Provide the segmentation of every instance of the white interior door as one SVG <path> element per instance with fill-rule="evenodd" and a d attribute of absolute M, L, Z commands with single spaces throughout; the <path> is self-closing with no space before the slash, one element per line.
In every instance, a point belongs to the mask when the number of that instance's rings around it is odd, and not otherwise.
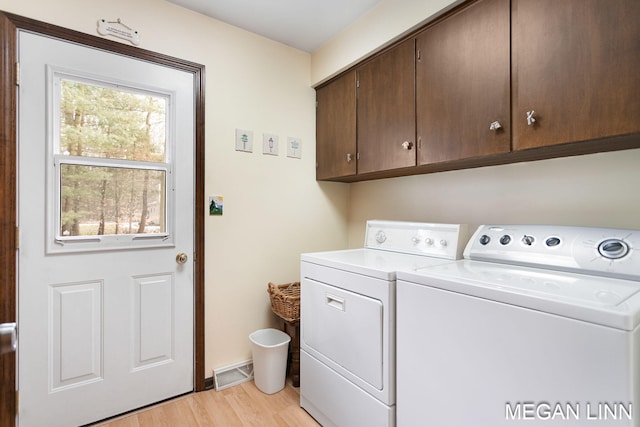
<path fill-rule="evenodd" d="M 69 426 L 89 423 L 193 390 L 193 359 L 194 131 L 194 77 L 189 73 L 23 31 L 19 37 L 20 79 L 19 99 L 18 212 L 20 232 L 18 268 L 18 319 L 20 342 L 18 358 L 19 422 L 21 426 Z M 176 262 L 179 252 L 187 255 L 184 263 Z"/>

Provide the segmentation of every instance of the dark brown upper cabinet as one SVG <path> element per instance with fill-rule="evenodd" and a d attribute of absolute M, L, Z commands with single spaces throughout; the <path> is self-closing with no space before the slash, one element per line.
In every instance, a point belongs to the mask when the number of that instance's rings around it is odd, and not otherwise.
<path fill-rule="evenodd" d="M 380 53 L 373 55 L 327 85 L 318 89 L 319 94 L 342 79 L 349 81 L 328 105 L 341 99 L 349 99 L 348 108 L 340 106 L 323 122 L 318 114 L 318 158 L 334 157 L 341 162 L 350 161 L 348 170 L 318 168 L 318 179 L 356 181 L 627 149 L 640 147 L 640 0 L 471 0 L 456 7 Z M 337 144 L 338 136 L 322 137 L 331 128 L 349 129 L 340 133 L 345 139 L 333 148 L 324 144 Z M 360 83 L 357 89 L 350 85 L 355 78 Z M 352 156 L 356 142 L 358 156 Z"/>
<path fill-rule="evenodd" d="M 339 77 L 328 84 L 317 89 L 316 94 L 317 105 L 316 110 L 316 179 L 321 180 L 352 176 L 356 174 L 356 75 L 355 70 Z"/>
<path fill-rule="evenodd" d="M 423 165 L 508 152 L 510 146 L 510 0 L 481 0 L 436 23 L 417 36 L 416 92 L 418 154 L 418 164 Z"/>
<path fill-rule="evenodd" d="M 517 150 L 640 133 L 640 0 L 513 0 L 512 18 L 513 22 L 513 148 Z"/>
<path fill-rule="evenodd" d="M 416 166 L 415 131 L 415 54 L 414 40 L 410 39 L 375 57 L 370 61 L 357 68 L 358 83 L 357 94 L 357 116 L 358 174 L 383 171 L 412 166 Z"/>

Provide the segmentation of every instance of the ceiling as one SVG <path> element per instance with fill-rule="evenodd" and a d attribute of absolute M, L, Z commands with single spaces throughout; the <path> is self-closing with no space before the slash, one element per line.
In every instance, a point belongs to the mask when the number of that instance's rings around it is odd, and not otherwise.
<path fill-rule="evenodd" d="M 173 3 L 293 47 L 310 53 L 335 36 L 381 0 L 192 0 L 167 0 Z"/>

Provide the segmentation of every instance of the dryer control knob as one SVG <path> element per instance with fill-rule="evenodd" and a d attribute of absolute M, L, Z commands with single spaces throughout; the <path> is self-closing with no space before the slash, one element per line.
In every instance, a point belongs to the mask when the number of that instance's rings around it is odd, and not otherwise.
<path fill-rule="evenodd" d="M 447 241 L 443 239 L 441 240 L 440 241 L 440 245 L 444 247 L 448 246 L 447 245 Z"/>
<path fill-rule="evenodd" d="M 377 243 L 381 244 L 385 242 L 386 241 L 386 237 L 385 233 L 381 230 L 377 232 L 375 238 Z"/>
<path fill-rule="evenodd" d="M 506 245 L 510 243 L 511 241 L 511 236 L 507 235 L 503 235 L 500 239 L 500 243 L 503 245 Z"/>
<path fill-rule="evenodd" d="M 428 237 L 428 238 L 425 239 L 425 243 L 427 246 L 431 246 L 433 243 L 433 239 Z"/>
<path fill-rule="evenodd" d="M 481 245 L 487 245 L 491 240 L 491 238 L 487 235 L 485 234 L 480 237 L 479 241 Z"/>

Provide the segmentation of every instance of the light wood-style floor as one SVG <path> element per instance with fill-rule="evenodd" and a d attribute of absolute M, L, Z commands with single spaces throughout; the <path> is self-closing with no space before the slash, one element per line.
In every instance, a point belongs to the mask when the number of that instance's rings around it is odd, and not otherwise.
<path fill-rule="evenodd" d="M 211 390 L 198 393 L 193 393 L 105 422 L 94 425 L 94 427 L 230 427 L 238 426 L 283 427 L 318 427 L 318 423 L 299 406 L 299 389 L 293 387 L 289 378 L 283 391 L 268 395 L 259 391 L 252 380 L 220 391 Z"/>

